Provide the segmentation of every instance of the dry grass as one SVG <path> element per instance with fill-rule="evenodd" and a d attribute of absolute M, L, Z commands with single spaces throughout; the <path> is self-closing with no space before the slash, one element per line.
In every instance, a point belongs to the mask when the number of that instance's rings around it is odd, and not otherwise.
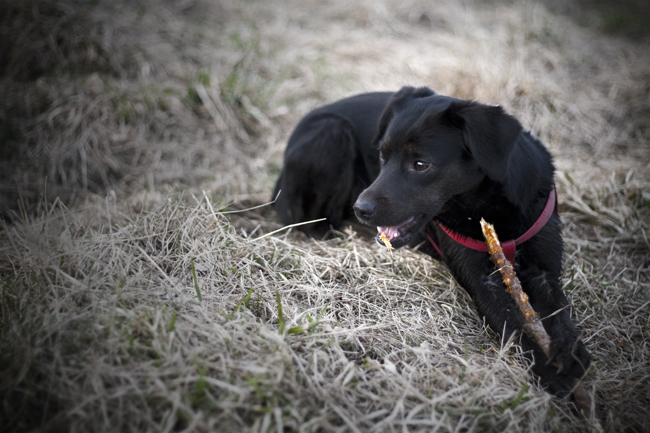
<path fill-rule="evenodd" d="M 537 387 L 514 347 L 483 327 L 471 301 L 443 266 L 414 251 L 383 252 L 356 226 L 330 242 L 313 242 L 292 231 L 256 239 L 279 227 L 268 207 L 237 213 L 224 212 L 267 202 L 288 133 L 299 117 L 318 104 L 357 92 L 426 84 L 444 94 L 502 104 L 547 143 L 556 158 L 566 248 L 563 284 L 572 305 L 572 315 L 595 360 L 584 381 L 606 431 L 646 431 L 650 423 L 650 174 L 650 61 L 645 44 L 594 33 L 535 3 L 389 1 L 274 2 L 142 1 L 114 7 L 111 2 L 43 1 L 29 3 L 8 1 L 0 6 L 1 99 L 0 212 L 6 221 L 0 230 L 0 429 L 19 431 L 584 431 L 590 426 Z"/>
<path fill-rule="evenodd" d="M 5 381 L 16 384 L 4 401 L 9 423 L 29 421 L 29 404 L 40 404 L 51 429 L 108 430 L 220 429 L 228 431 L 258 430 L 262 425 L 282 425 L 293 430 L 378 429 L 400 426 L 426 430 L 435 425 L 465 428 L 494 426 L 501 430 L 524 431 L 534 426 L 557 427 L 560 409 L 546 394 L 529 386 L 524 368 L 484 330 L 467 297 L 443 268 L 409 251 L 392 261 L 374 245 L 351 234 L 326 244 L 298 243 L 286 236 L 252 240 L 239 234 L 205 199 L 193 206 L 171 202 L 107 234 L 88 232 L 55 210 L 37 234 L 22 226 L 10 229 L 14 273 L 4 286 L 4 315 L 13 319 L 4 331 L 5 342 L 11 342 L 13 356 L 2 359 Z M 202 302 L 198 301 L 192 270 L 193 263 Z M 33 248 L 50 252 L 39 256 Z"/>

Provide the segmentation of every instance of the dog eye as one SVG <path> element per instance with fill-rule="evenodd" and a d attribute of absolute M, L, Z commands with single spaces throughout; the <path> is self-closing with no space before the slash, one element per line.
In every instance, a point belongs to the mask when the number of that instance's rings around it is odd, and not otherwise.
<path fill-rule="evenodd" d="M 422 161 L 415 161 L 413 165 L 413 168 L 417 171 L 423 171 L 429 168 L 430 164 L 426 162 Z"/>

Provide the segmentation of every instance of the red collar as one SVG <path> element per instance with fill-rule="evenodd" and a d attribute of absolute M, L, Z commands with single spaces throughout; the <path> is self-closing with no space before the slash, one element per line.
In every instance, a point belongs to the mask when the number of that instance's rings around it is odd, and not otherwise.
<path fill-rule="evenodd" d="M 538 233 L 546 224 L 552 216 L 554 210 L 557 211 L 558 201 L 555 186 L 551 191 L 544 209 L 535 223 L 522 235 L 514 240 L 509 240 L 501 243 L 505 256 L 513 264 L 516 248 L 516 246 L 528 240 Z M 454 232 L 443 224 L 438 222 L 439 227 L 449 235 L 454 240 L 464 246 L 479 251 L 488 252 L 487 244 L 483 241 L 480 241 L 466 237 Z M 427 237 L 438 253 L 444 258 L 444 256 L 439 248 L 427 232 Z"/>

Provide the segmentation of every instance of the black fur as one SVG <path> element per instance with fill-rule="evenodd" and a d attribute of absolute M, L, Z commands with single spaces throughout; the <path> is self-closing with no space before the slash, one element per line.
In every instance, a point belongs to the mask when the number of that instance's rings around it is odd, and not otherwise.
<path fill-rule="evenodd" d="M 394 247 L 421 245 L 421 250 L 437 258 L 439 253 L 426 241 L 426 232 L 437 242 L 454 277 L 471 294 L 490 327 L 507 337 L 515 334 L 524 350 L 534 361 L 533 369 L 549 392 L 562 396 L 570 394 L 570 379 L 582 376 L 590 363 L 590 356 L 571 322 L 567 299 L 559 285 L 563 244 L 560 219 L 556 213 L 537 235 L 517 247 L 515 263 L 517 273 L 534 309 L 539 313 L 551 338 L 551 359 L 547 360 L 529 336 L 521 333 L 523 322 L 487 254 L 460 245 L 439 228 L 436 220 L 463 236 L 482 240 L 480 218 L 493 224 L 501 240 L 515 239 L 528 230 L 538 218 L 554 185 L 552 157 L 544 146 L 523 129 L 519 122 L 499 107 L 437 95 L 428 88 L 405 87 L 395 93 L 371 93 L 348 98 L 313 111 L 300 122 L 290 139 L 285 156 L 285 164 L 274 194 L 282 191 L 275 205 L 281 221 L 288 224 L 326 217 L 327 222 L 303 226 L 303 230 L 312 236 L 323 237 L 331 225 L 336 227 L 354 211 L 361 222 L 374 226 L 394 226 L 392 242 Z"/>
<path fill-rule="evenodd" d="M 337 227 L 345 219 L 353 216 L 353 204 L 363 189 L 370 185 L 379 173 L 378 151 L 371 145 L 381 114 L 391 92 L 357 95 L 312 111 L 301 120 L 290 137 L 284 156 L 284 167 L 274 191 L 274 197 L 282 191 L 275 204 L 280 220 L 286 224 L 307 221 L 326 217 L 328 221 L 302 226 L 302 230 L 313 237 L 322 238 L 332 226 Z"/>

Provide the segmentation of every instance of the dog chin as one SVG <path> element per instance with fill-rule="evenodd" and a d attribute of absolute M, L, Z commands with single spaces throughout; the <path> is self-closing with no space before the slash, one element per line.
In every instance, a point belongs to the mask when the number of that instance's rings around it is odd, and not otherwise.
<path fill-rule="evenodd" d="M 426 217 L 425 214 L 420 214 L 412 217 L 395 226 L 383 226 L 377 227 L 378 233 L 376 239 L 379 244 L 384 245 L 384 243 L 381 237 L 385 234 L 393 248 L 399 248 L 409 243 L 412 238 L 422 227 L 426 221 Z"/>

